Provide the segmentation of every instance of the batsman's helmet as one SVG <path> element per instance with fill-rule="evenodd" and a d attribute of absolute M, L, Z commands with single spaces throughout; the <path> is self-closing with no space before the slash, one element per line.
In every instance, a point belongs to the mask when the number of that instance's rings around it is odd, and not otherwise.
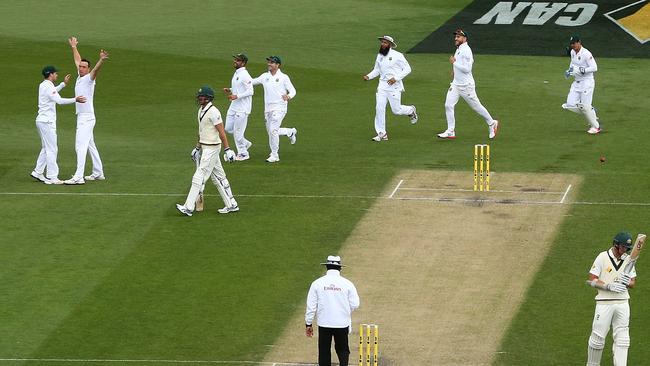
<path fill-rule="evenodd" d="M 633 244 L 632 243 L 632 237 L 630 233 L 629 232 L 621 231 L 614 237 L 613 242 L 614 245 L 620 245 L 625 246 L 628 250 L 632 248 Z"/>
<path fill-rule="evenodd" d="M 197 95 L 197 97 L 202 96 L 210 98 L 211 100 L 214 99 L 214 90 L 209 86 L 203 86 L 198 90 Z"/>

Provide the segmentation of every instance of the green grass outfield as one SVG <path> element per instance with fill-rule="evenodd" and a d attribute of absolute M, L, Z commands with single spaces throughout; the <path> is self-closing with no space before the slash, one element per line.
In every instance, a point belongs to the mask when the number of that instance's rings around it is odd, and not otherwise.
<path fill-rule="evenodd" d="M 261 360 L 295 309 L 302 307 L 310 281 L 322 272 L 316 263 L 336 251 L 391 178 L 402 169 L 469 170 L 473 144 L 486 141 L 486 126 L 462 101 L 457 108 L 457 141 L 439 141 L 432 137 L 445 128 L 443 103 L 449 80 L 448 55 L 406 55 L 414 71 L 405 81 L 404 104 L 417 104 L 421 122 L 413 126 L 387 112 L 390 143 L 372 144 L 375 81 L 364 83 L 361 78 L 372 66 L 377 48 L 376 36 L 388 33 L 395 37 L 401 50 L 411 48 L 469 1 L 275 1 L 162 1 L 60 2 L 6 0 L 0 3 L 0 47 L 2 51 L 0 125 L 0 359 L 22 358 L 221 360 Z M 566 58 L 476 55 L 474 73 L 481 102 L 503 123 L 497 140 L 491 142 L 493 171 L 577 173 L 585 177 L 578 201 L 650 203 L 646 146 L 650 130 L 647 121 L 650 60 L 599 58 L 595 99 L 606 133 L 588 137 L 582 118 L 560 109 L 570 85 L 563 77 Z M 594 305 L 593 291 L 582 285 L 592 261 L 619 229 L 650 231 L 650 206 L 576 205 L 571 208 L 551 251 L 505 337 L 496 365 L 584 365 Z M 262 89 L 257 89 L 247 134 L 254 143 L 250 162 L 225 166 L 242 211 L 225 217 L 218 216 L 216 190 L 209 185 L 208 211 L 192 218 L 180 217 L 173 204 L 184 201 L 194 168 L 189 156 L 196 136 L 194 92 L 206 82 L 217 89 L 230 85 L 232 53 L 246 52 L 251 60 L 248 68 L 254 77 L 264 71 L 264 56 L 279 54 L 298 91 L 283 125 L 299 128 L 297 145 L 281 140 L 281 163 L 272 166 L 263 162 L 268 152 L 262 116 Z M 95 61 L 100 47 L 112 54 L 97 80 L 95 137 L 109 179 L 76 187 L 41 185 L 28 178 L 41 145 L 34 124 L 40 69 L 54 63 L 64 73 L 75 73 L 67 38 L 77 35 L 82 56 Z M 650 356 L 646 336 L 650 318 L 644 310 L 650 301 L 650 288 L 645 280 L 649 261 L 640 260 L 638 288 L 632 291 L 630 365 L 642 365 Z M 66 179 L 74 172 L 74 106 L 59 106 L 58 122 L 60 178 Z M 43 361 L 0 361 L 0 366 L 51 364 Z M 218 96 L 216 103 L 225 115 L 226 98 Z M 606 364 L 611 355 L 609 338 L 602 364 Z M 61 92 L 65 98 L 73 93 L 72 85 Z M 497 248 L 511 262 L 506 248 Z M 142 195 L 92 195 L 102 193 Z"/>

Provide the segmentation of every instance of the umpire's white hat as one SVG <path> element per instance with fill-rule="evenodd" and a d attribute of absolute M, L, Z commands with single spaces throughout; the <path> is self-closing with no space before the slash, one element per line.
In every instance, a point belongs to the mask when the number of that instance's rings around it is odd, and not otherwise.
<path fill-rule="evenodd" d="M 378 37 L 378 40 L 384 40 L 390 43 L 392 47 L 392 48 L 396 48 L 397 46 L 393 38 L 394 37 L 392 37 L 388 35 L 383 35 L 385 36 Z"/>
<path fill-rule="evenodd" d="M 341 264 L 341 260 L 340 256 L 329 255 L 327 258 L 327 261 L 323 263 L 319 263 L 322 265 L 330 265 L 334 266 L 345 267 Z"/>

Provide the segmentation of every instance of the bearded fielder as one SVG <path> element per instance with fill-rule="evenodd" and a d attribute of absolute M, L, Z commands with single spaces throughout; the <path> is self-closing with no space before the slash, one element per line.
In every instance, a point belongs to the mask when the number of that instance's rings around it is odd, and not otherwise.
<path fill-rule="evenodd" d="M 177 203 L 176 207 L 183 215 L 192 216 L 195 209 L 195 205 L 204 184 L 210 177 L 215 185 L 225 205 L 222 209 L 218 209 L 219 213 L 224 214 L 239 211 L 238 205 L 232 193 L 229 182 L 223 169 L 219 156 L 221 145 L 224 145 L 224 161 L 233 162 L 236 154 L 230 149 L 219 110 L 212 103 L 214 92 L 209 86 L 202 86 L 197 93 L 197 100 L 199 105 L 198 116 L 199 133 L 197 146 L 192 152 L 193 159 L 200 159 L 197 169 L 192 179 L 192 184 L 184 206 Z"/>
<path fill-rule="evenodd" d="M 244 136 L 247 125 L 248 116 L 250 115 L 252 106 L 252 98 L 254 91 L 251 77 L 246 68 L 248 58 L 245 54 L 241 54 L 234 55 L 233 65 L 236 70 L 232 78 L 230 88 L 223 88 L 224 93 L 228 94 L 228 98 L 231 102 L 230 106 L 227 113 L 225 128 L 226 132 L 233 134 L 234 141 L 237 149 L 236 161 L 244 161 L 249 159 L 248 149 L 253 145 Z"/>
<path fill-rule="evenodd" d="M 495 138 L 498 130 L 499 121 L 493 119 L 488 111 L 481 103 L 475 90 L 475 82 L 473 77 L 472 70 L 474 60 L 472 51 L 467 42 L 468 36 L 462 29 L 457 29 L 454 33 L 454 41 L 457 48 L 455 54 L 448 59 L 452 65 L 453 75 L 453 80 L 446 95 L 445 108 L 447 124 L 447 129 L 441 133 L 437 134 L 438 137 L 444 139 L 455 139 L 455 106 L 461 97 L 467 102 L 469 106 L 483 118 L 488 126 L 488 135 L 489 139 Z"/>
<path fill-rule="evenodd" d="M 565 71 L 565 78 L 573 76 L 574 80 L 570 88 L 566 103 L 562 105 L 562 108 L 579 114 L 583 114 L 590 126 L 587 133 L 592 134 L 597 134 L 601 132 L 600 126 L 596 112 L 592 105 L 593 94 L 595 86 L 594 74 L 597 70 L 597 65 L 590 51 L 581 45 L 581 41 L 579 36 L 575 35 L 570 38 L 570 53 L 571 59 L 569 69 Z"/>
<path fill-rule="evenodd" d="M 388 102 L 394 115 L 408 115 L 412 124 L 417 123 L 418 117 L 415 105 L 407 106 L 401 104 L 401 93 L 405 91 L 402 80 L 411 72 L 411 68 L 403 54 L 395 50 L 396 44 L 392 36 L 387 36 L 378 37 L 380 44 L 380 48 L 372 71 L 363 77 L 365 81 L 380 77 L 377 89 L 376 98 L 375 130 L 377 135 L 371 139 L 377 142 L 388 140 L 388 134 L 386 130 L 386 105 Z"/>
<path fill-rule="evenodd" d="M 630 258 L 626 253 L 632 249 L 632 238 L 629 232 L 620 232 L 614 237 L 612 247 L 608 250 L 600 253 L 595 260 L 589 272 L 588 284 L 598 290 L 595 313 L 592 326 L 592 331 L 588 341 L 588 355 L 587 366 L 599 366 L 606 338 L 610 325 L 613 331 L 613 366 L 626 366 L 628 350 L 630 344 L 629 327 L 630 312 L 628 288 L 634 288 L 636 281 L 636 272 L 634 267 L 625 271 Z"/>

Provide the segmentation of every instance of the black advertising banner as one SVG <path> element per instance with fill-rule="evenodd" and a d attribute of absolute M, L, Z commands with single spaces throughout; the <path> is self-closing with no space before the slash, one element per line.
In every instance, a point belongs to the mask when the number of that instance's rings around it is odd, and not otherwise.
<path fill-rule="evenodd" d="M 583 44 L 597 57 L 629 57 L 650 58 L 650 0 L 621 0 L 545 2 L 501 1 L 478 0 L 474 1 L 410 50 L 409 53 L 451 53 L 454 47 L 453 35 L 454 29 L 461 28 L 468 33 L 468 41 L 475 53 L 488 54 L 533 55 L 559 56 L 566 55 L 566 48 L 571 35 L 579 35 Z"/>

